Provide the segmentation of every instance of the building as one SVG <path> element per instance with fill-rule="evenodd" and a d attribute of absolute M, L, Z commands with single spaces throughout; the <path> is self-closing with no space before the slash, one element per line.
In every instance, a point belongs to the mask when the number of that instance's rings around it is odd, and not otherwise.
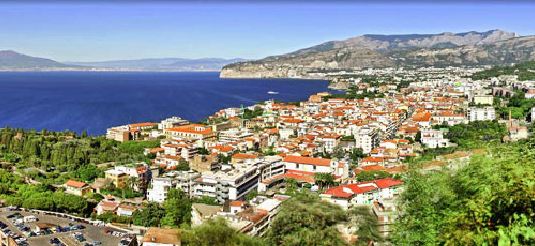
<path fill-rule="evenodd" d="M 153 178 L 148 190 L 147 191 L 147 199 L 148 201 L 162 203 L 166 198 L 168 190 L 176 187 L 176 183 L 173 178 Z"/>
<path fill-rule="evenodd" d="M 130 134 L 130 130 L 128 126 L 126 125 L 124 126 L 120 126 L 109 128 L 107 130 L 106 134 L 106 138 L 109 139 L 121 142 L 123 142 L 127 141 L 131 139 Z"/>
<path fill-rule="evenodd" d="M 475 95 L 473 98 L 473 103 L 477 105 L 487 105 L 492 106 L 493 104 L 493 96 L 491 95 Z"/>
<path fill-rule="evenodd" d="M 375 129 L 368 127 L 363 127 L 355 134 L 356 148 L 361 148 L 363 151 L 363 153 L 370 153 L 372 149 L 379 145 L 379 138 L 378 131 Z"/>
<path fill-rule="evenodd" d="M 451 147 L 454 145 L 448 139 L 444 137 L 444 131 L 431 128 L 425 128 L 421 130 L 421 138 L 420 140 L 423 145 L 427 148 L 444 148 Z"/>
<path fill-rule="evenodd" d="M 189 121 L 186 120 L 179 117 L 174 116 L 163 120 L 158 124 L 158 129 L 162 130 L 175 127 L 189 124 Z"/>
<path fill-rule="evenodd" d="M 179 138 L 187 140 L 211 140 L 215 139 L 215 133 L 213 132 L 211 127 L 199 124 L 191 124 L 166 129 L 164 129 L 164 133 L 167 137 L 172 138 Z"/>
<path fill-rule="evenodd" d="M 237 164 L 232 167 L 223 168 L 220 170 L 213 172 L 209 171 L 203 172 L 201 177 L 196 180 L 194 196 L 206 196 L 215 198 L 222 203 L 227 200 L 237 200 L 241 199 L 250 192 L 257 189 L 259 178 L 259 172 L 265 164 L 261 162 L 256 162 L 258 163 Z"/>
<path fill-rule="evenodd" d="M 101 200 L 97 205 L 95 209 L 97 214 L 97 215 L 101 215 L 105 213 L 111 213 L 115 214 L 117 210 L 119 207 L 119 202 L 111 200 L 108 200 L 104 199 L 106 200 Z"/>
<path fill-rule="evenodd" d="M 69 180 L 64 184 L 65 190 L 66 188 L 65 193 L 79 196 L 83 196 L 91 192 L 92 190 L 92 188 L 87 184 L 83 182 L 73 180 Z"/>
<path fill-rule="evenodd" d="M 143 237 L 142 242 L 142 246 L 181 246 L 181 237 L 180 233 L 178 229 L 169 229 L 150 227 L 146 232 Z"/>
<path fill-rule="evenodd" d="M 491 121 L 496 119 L 495 111 L 494 107 L 490 106 L 486 107 L 469 107 L 467 113 L 467 117 L 470 122 L 479 121 Z"/>
<path fill-rule="evenodd" d="M 111 180 L 111 181 L 115 187 L 120 188 L 124 188 L 126 185 L 129 178 L 129 175 L 126 173 L 115 169 L 105 170 L 105 178 Z"/>
<path fill-rule="evenodd" d="M 191 214 L 192 214 L 191 221 L 192 226 L 195 226 L 200 225 L 205 221 L 212 218 L 218 214 L 218 213 L 223 211 L 223 207 L 221 206 L 217 206 L 209 205 L 201 203 L 192 203 L 192 207 Z"/>
<path fill-rule="evenodd" d="M 254 136 L 253 135 L 253 134 L 249 129 L 245 128 L 232 128 L 227 130 L 219 132 L 219 136 L 218 137 L 220 142 L 224 143 L 233 142 L 237 142 L 241 141 L 246 138 Z"/>

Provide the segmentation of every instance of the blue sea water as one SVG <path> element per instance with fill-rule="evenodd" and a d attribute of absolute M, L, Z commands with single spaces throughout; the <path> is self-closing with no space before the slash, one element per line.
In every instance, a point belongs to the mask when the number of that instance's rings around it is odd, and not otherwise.
<path fill-rule="evenodd" d="M 156 121 L 172 116 L 178 116 L 193 121 L 200 121 L 222 108 L 252 105 L 257 102 L 272 99 L 284 101 L 294 101 L 305 100 L 311 94 L 327 90 L 328 81 L 312 80 L 278 79 L 220 79 L 219 74 L 214 72 L 192 73 L 99 72 L 30 72 L 26 73 L 12 72 L 0 73 L 0 127 L 6 126 L 31 129 L 47 129 L 56 131 L 71 130 L 79 133 L 85 130 L 92 135 L 103 134 L 108 127 L 135 122 Z M 268 94 L 267 91 L 276 91 L 280 94 Z"/>

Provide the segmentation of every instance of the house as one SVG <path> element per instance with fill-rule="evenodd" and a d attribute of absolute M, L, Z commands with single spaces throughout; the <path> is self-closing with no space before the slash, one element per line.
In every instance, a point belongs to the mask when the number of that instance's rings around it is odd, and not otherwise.
<path fill-rule="evenodd" d="M 326 200 L 338 205 L 345 209 L 349 209 L 351 207 L 356 204 L 371 204 L 376 197 L 377 187 L 370 185 L 348 184 L 330 188 L 319 196 L 324 200 Z"/>
<path fill-rule="evenodd" d="M 105 213 L 113 213 L 115 214 L 119 206 L 119 202 L 112 200 L 108 200 L 104 199 L 106 200 L 101 200 L 97 205 L 95 209 L 97 213 L 97 215 L 101 215 Z"/>
<path fill-rule="evenodd" d="M 142 242 L 142 246 L 181 246 L 181 237 L 180 233 L 178 229 L 166 229 L 162 228 L 150 227 L 146 232 L 143 237 Z"/>
<path fill-rule="evenodd" d="M 121 188 L 125 187 L 129 178 L 129 175 L 126 173 L 122 171 L 114 169 L 110 169 L 105 171 L 105 179 L 107 179 L 111 181 L 115 187 L 120 188 Z"/>
<path fill-rule="evenodd" d="M 192 208 L 191 212 L 192 216 L 191 220 L 192 226 L 195 226 L 200 225 L 205 221 L 212 218 L 217 215 L 217 213 L 224 211 L 222 206 L 217 206 L 209 205 L 201 203 L 192 203 Z"/>
<path fill-rule="evenodd" d="M 66 187 L 65 193 L 79 196 L 83 196 L 92 191 L 91 187 L 87 184 L 83 182 L 72 180 L 68 180 L 64 185 L 65 189 Z"/>

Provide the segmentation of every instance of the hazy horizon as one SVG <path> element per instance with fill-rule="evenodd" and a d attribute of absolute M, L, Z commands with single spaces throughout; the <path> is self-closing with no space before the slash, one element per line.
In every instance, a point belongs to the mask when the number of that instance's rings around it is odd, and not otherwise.
<path fill-rule="evenodd" d="M 449 32 L 485 31 L 499 29 L 514 32 L 520 35 L 535 34 L 535 24 L 529 20 L 535 9 L 535 5 L 522 1 L 503 4 L 497 2 L 485 3 L 479 1 L 459 2 L 442 1 L 437 4 L 427 4 L 420 2 L 401 3 L 394 1 L 382 1 L 377 4 L 365 1 L 351 4 L 346 1 L 313 1 L 309 3 L 300 0 L 297 5 L 278 1 L 243 4 L 240 0 L 225 4 L 212 1 L 159 1 L 155 3 L 138 1 L 134 4 L 127 4 L 123 1 L 111 3 L 81 1 L 77 2 L 51 1 L 45 4 L 32 1 L 21 3 L 10 2 L 0 4 L 1 25 L 3 30 L 0 34 L 0 50 L 12 50 L 32 56 L 49 58 L 57 61 L 82 62 L 160 58 L 218 58 L 231 59 L 235 58 L 254 59 L 285 53 L 333 40 L 340 40 L 364 34 L 427 34 Z"/>

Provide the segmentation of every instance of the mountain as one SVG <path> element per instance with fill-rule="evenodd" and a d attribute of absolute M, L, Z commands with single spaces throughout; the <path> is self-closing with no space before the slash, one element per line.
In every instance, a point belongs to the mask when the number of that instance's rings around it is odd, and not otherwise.
<path fill-rule="evenodd" d="M 11 50 L 0 50 L 0 70 L 32 70 L 55 69 L 63 69 L 68 68 L 73 66 L 68 65 L 49 59 L 28 56 Z"/>
<path fill-rule="evenodd" d="M 260 60 L 241 62 L 227 65 L 222 70 L 220 77 L 314 77 L 313 73 L 318 72 L 349 70 L 370 67 L 380 68 L 401 66 L 406 67 L 433 66 L 441 67 L 448 66 L 503 65 L 531 60 L 535 60 L 535 36 L 518 36 L 513 33 L 500 30 L 492 30 L 485 32 L 477 32 L 426 34 L 384 35 L 368 34 L 351 38 L 341 41 L 332 41 L 279 56 L 272 56 Z"/>
<path fill-rule="evenodd" d="M 229 64 L 246 60 L 237 58 L 235 59 L 207 58 L 195 59 L 173 58 L 155 58 L 153 59 L 123 60 L 119 60 L 95 62 L 66 62 L 66 64 L 87 66 L 120 70 L 145 71 L 220 71 L 223 66 Z"/>

